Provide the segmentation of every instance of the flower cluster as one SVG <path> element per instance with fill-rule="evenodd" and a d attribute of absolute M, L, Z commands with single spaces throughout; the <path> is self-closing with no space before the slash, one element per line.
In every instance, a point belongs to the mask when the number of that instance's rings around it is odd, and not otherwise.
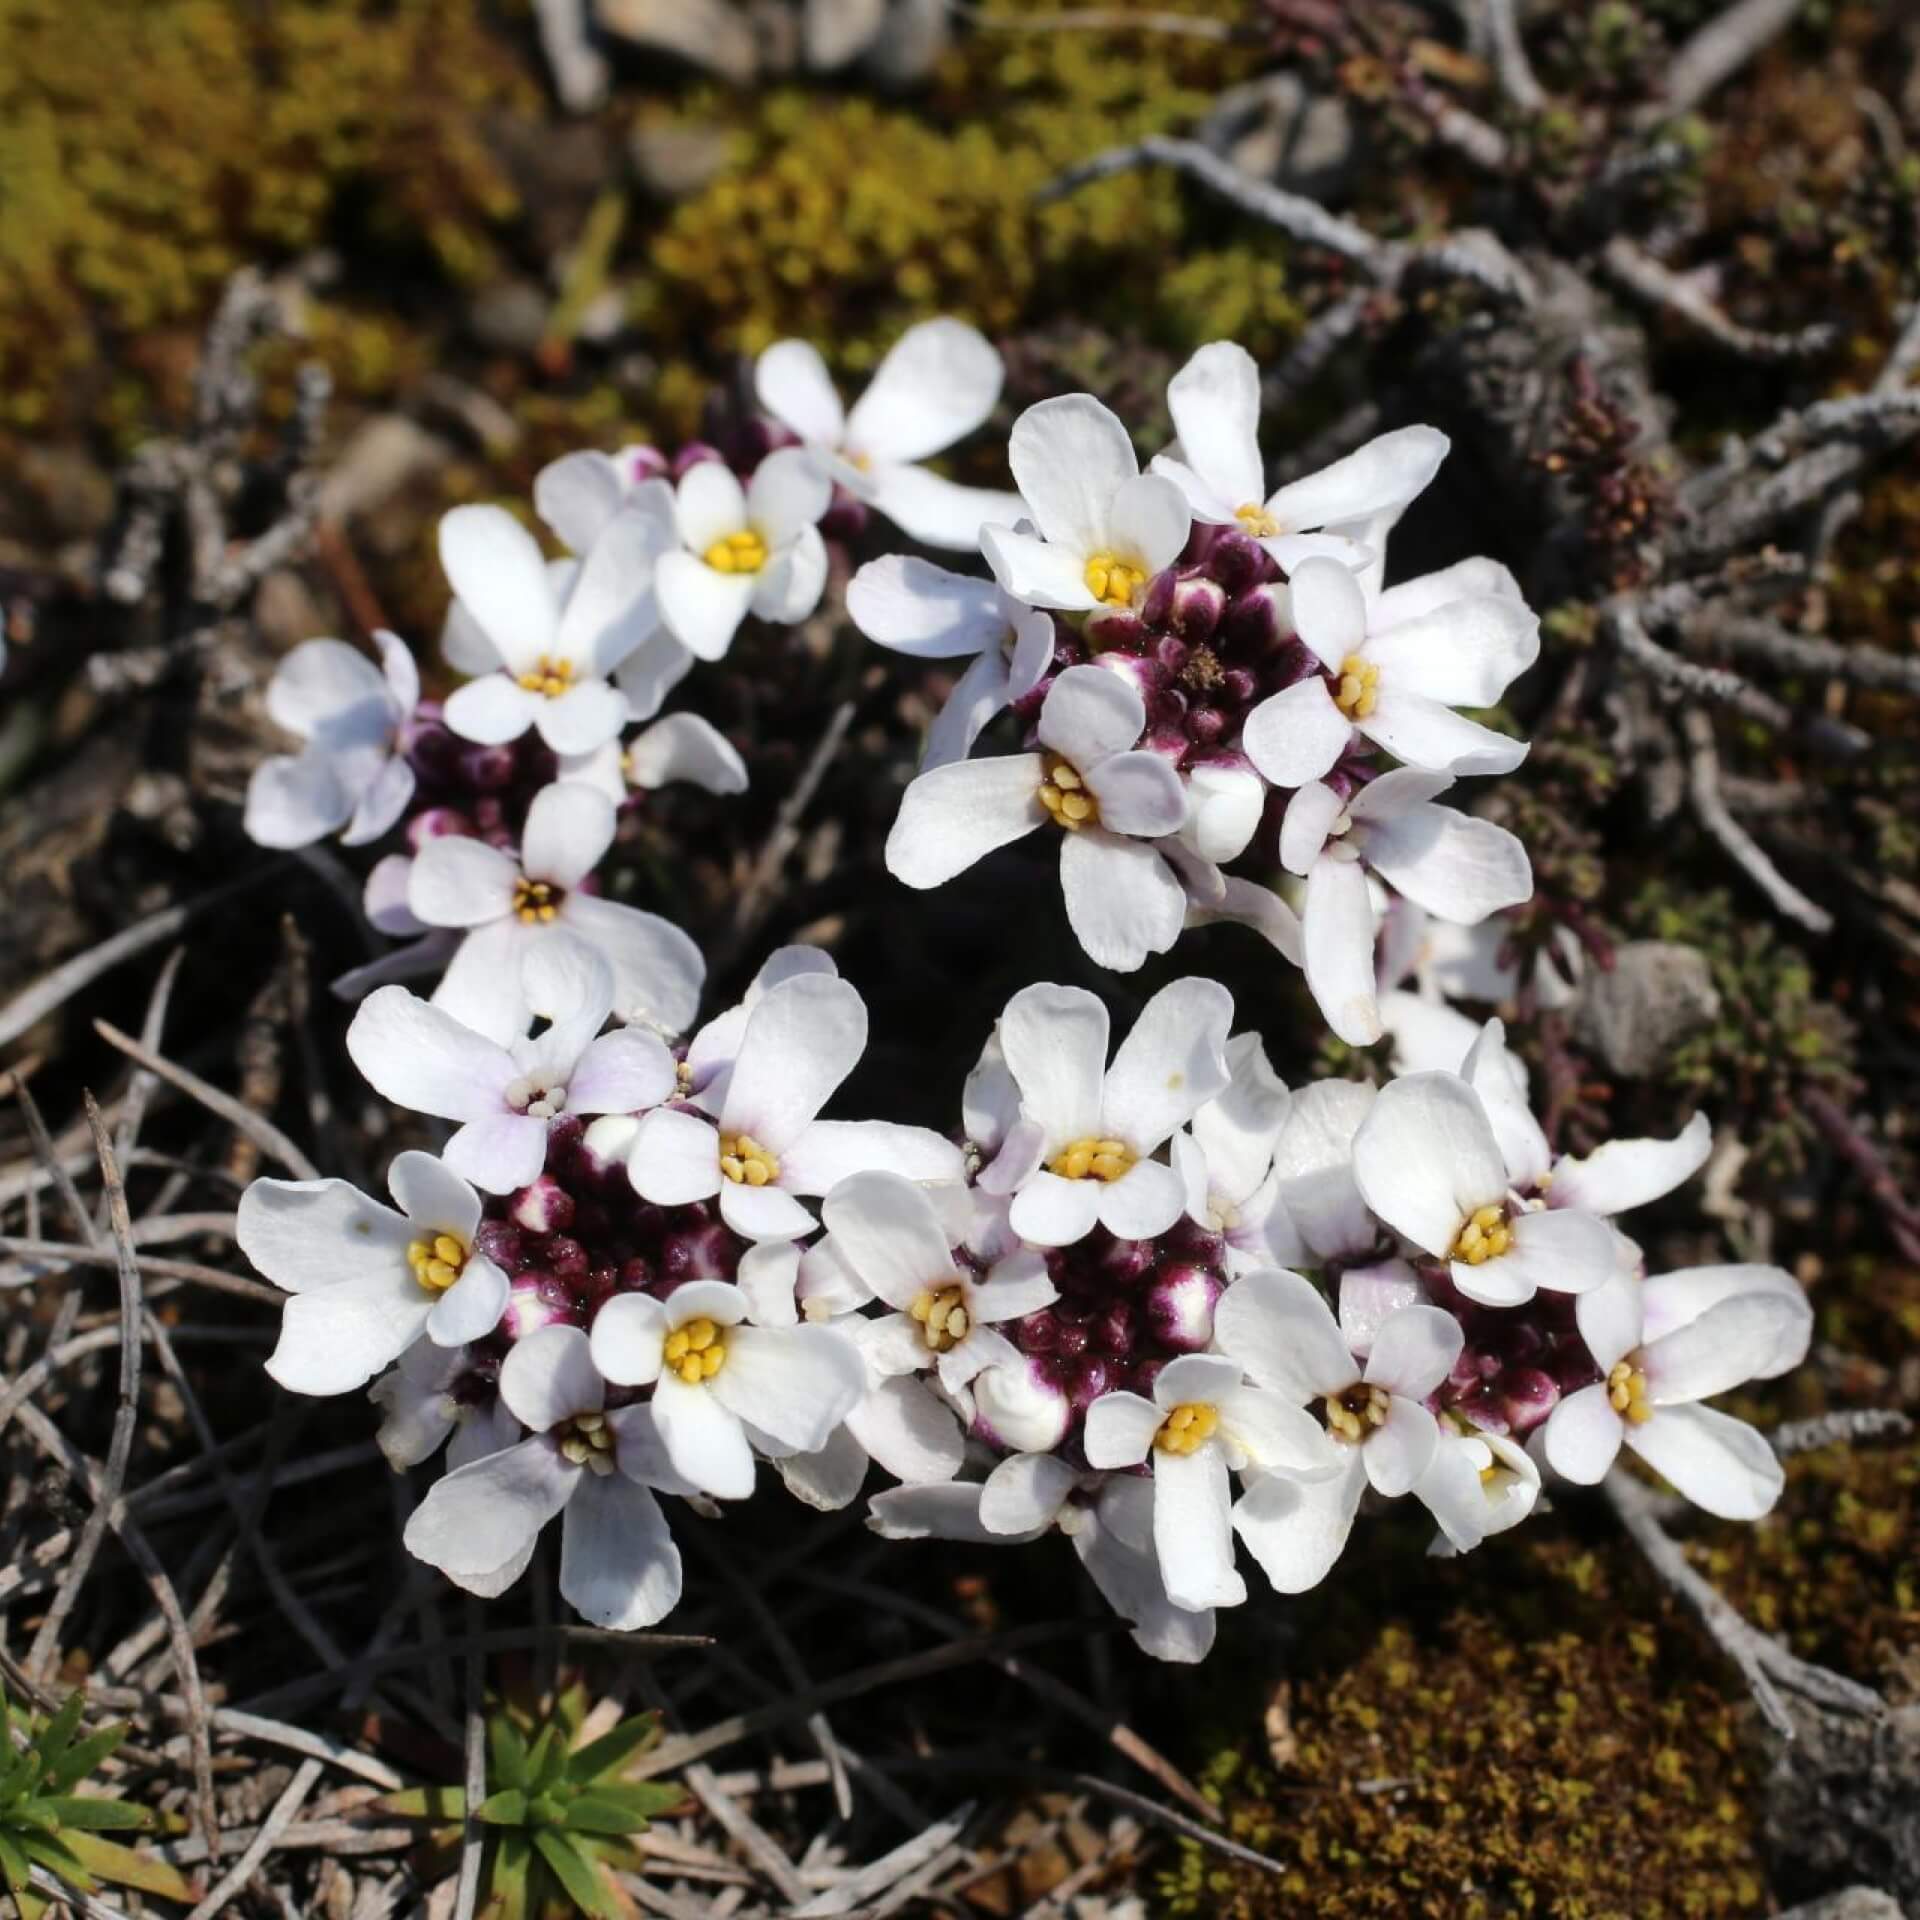
<path fill-rule="evenodd" d="M 1428 917 L 1467 928 L 1531 892 L 1526 853 L 1507 832 L 1436 802 L 1457 777 L 1510 770 L 1526 747 L 1455 709 L 1490 707 L 1533 658 L 1536 625 L 1504 569 L 1482 560 L 1385 588 L 1385 534 L 1446 452 L 1429 429 L 1390 433 L 1322 473 L 1265 491 L 1253 363 L 1226 343 L 1198 353 L 1169 390 L 1180 443 L 1141 472 L 1122 423 L 1085 395 L 1041 403 L 1013 426 L 1014 497 L 959 486 L 919 464 L 986 420 L 999 395 L 999 359 L 971 329 L 941 320 L 908 333 L 850 412 L 804 343 L 771 347 L 756 372 L 767 420 L 738 466 L 711 448 L 570 455 L 539 475 L 534 505 L 569 557 L 555 560 L 503 509 L 464 506 L 442 522 L 447 661 L 467 678 L 443 703 L 424 701 L 406 647 L 383 634 L 380 670 L 335 640 L 296 648 L 269 690 L 270 714 L 306 744 L 258 769 L 247 822 L 266 844 L 401 839 L 367 876 L 369 917 L 410 944 L 352 978 L 351 1057 L 382 1099 L 448 1127 L 439 1153 L 401 1152 L 388 1172 L 391 1207 L 338 1180 L 254 1182 L 239 1207 L 242 1249 L 289 1297 L 270 1373 L 299 1393 L 372 1392 L 393 1466 L 446 1463 L 406 1528 L 409 1549 L 474 1594 L 503 1593 L 559 1516 L 561 1593 L 600 1626 L 649 1626 L 676 1604 L 682 1568 L 663 1500 L 714 1508 L 752 1494 L 763 1462 L 811 1506 L 845 1508 L 883 1471 L 868 1517 L 881 1535 L 1014 1543 L 1058 1528 L 1148 1652 L 1202 1658 L 1219 1608 L 1246 1600 L 1236 1540 L 1279 1593 L 1301 1592 L 1334 1569 L 1364 1500 L 1415 1499 L 1453 1552 L 1525 1520 L 1547 1473 L 1596 1482 L 1624 1444 L 1710 1513 L 1757 1517 L 1781 1486 L 1770 1446 L 1704 1400 L 1801 1359 L 1811 1316 L 1789 1275 L 1748 1264 L 1653 1275 L 1617 1222 L 1700 1169 L 1709 1126 L 1556 1158 L 1504 1032 L 1399 991 Z M 737 792 L 746 770 L 714 728 L 661 706 L 695 662 L 723 656 L 744 620 L 804 620 L 824 593 L 828 539 L 853 538 L 878 514 L 923 544 L 984 552 L 992 580 L 893 554 L 859 569 L 846 605 L 869 636 L 917 657 L 969 657 L 888 842 L 893 872 L 926 887 L 1028 832 L 1057 832 L 1068 917 L 1096 961 L 1133 968 L 1199 918 L 1242 919 L 1299 963 L 1336 1033 L 1359 1043 L 1393 1032 L 1399 1077 L 1288 1089 L 1218 983 L 1183 977 L 1149 998 L 1115 1047 L 1105 1003 L 1082 988 L 1034 983 L 1009 1000 L 964 1087 L 951 1133 L 828 1112 L 868 1044 L 866 1005 L 819 948 L 776 951 L 739 1002 L 700 1022 L 705 966 L 681 929 L 600 889 L 599 872 L 636 791 L 678 778 Z M 969 757 L 1002 709 L 1027 733 L 1023 752 Z"/>

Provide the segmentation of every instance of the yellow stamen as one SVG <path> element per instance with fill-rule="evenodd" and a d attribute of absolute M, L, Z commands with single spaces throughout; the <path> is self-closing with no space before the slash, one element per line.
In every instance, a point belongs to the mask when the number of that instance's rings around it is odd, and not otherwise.
<path fill-rule="evenodd" d="M 550 1431 L 563 1457 L 573 1464 L 600 1476 L 611 1473 L 615 1466 L 615 1435 L 601 1413 L 582 1413 L 560 1423 Z"/>
<path fill-rule="evenodd" d="M 743 1134 L 721 1135 L 719 1145 L 721 1170 L 728 1180 L 757 1187 L 764 1186 L 778 1180 L 779 1164 L 775 1156 L 750 1136 Z"/>
<path fill-rule="evenodd" d="M 1108 607 L 1125 608 L 1132 606 L 1136 597 L 1144 588 L 1148 575 L 1143 566 L 1104 550 L 1089 557 L 1084 568 L 1084 582 L 1097 600 Z"/>
<path fill-rule="evenodd" d="M 441 1232 L 430 1239 L 425 1237 L 411 1241 L 406 1250 L 407 1258 L 417 1284 L 425 1291 L 436 1294 L 445 1293 L 459 1279 L 467 1257 L 467 1248 L 454 1236 Z"/>
<path fill-rule="evenodd" d="M 575 669 L 571 661 L 541 655 L 532 669 L 517 676 L 518 684 L 525 690 L 554 698 L 568 691 L 572 685 Z"/>
<path fill-rule="evenodd" d="M 1244 531 L 1250 536 L 1257 539 L 1271 538 L 1279 535 L 1281 531 L 1280 523 L 1261 504 L 1250 502 L 1235 508 L 1235 516 Z"/>
<path fill-rule="evenodd" d="M 1476 1210 L 1464 1224 L 1450 1252 L 1451 1259 L 1475 1266 L 1510 1252 L 1513 1242 L 1511 1226 L 1505 1207 L 1488 1204 Z"/>
<path fill-rule="evenodd" d="M 937 1289 L 923 1289 L 907 1309 L 910 1317 L 920 1324 L 923 1338 L 928 1349 L 936 1354 L 948 1351 L 965 1339 L 972 1325 L 971 1317 L 965 1308 L 963 1287 L 956 1282 Z"/>
<path fill-rule="evenodd" d="M 762 570 L 768 561 L 768 547 L 763 537 L 754 529 L 744 529 L 711 544 L 702 556 L 706 564 L 718 572 L 730 575 L 753 575 Z"/>
<path fill-rule="evenodd" d="M 1154 1436 L 1153 1446 L 1159 1451 L 1181 1456 L 1192 1455 L 1215 1434 L 1218 1424 L 1217 1409 L 1208 1403 L 1183 1403 L 1171 1410 Z"/>
<path fill-rule="evenodd" d="M 1354 1444 L 1364 1441 L 1372 1432 L 1385 1424 L 1391 1408 L 1391 1396 L 1385 1388 L 1359 1381 L 1341 1393 L 1324 1396 L 1322 1409 L 1328 1430 L 1335 1438 Z"/>
<path fill-rule="evenodd" d="M 1072 832 L 1100 823 L 1098 801 L 1086 788 L 1083 777 L 1068 761 L 1050 754 L 1043 763 L 1042 783 L 1037 790 L 1038 798 L 1058 825 Z"/>
<path fill-rule="evenodd" d="M 725 1362 L 727 1345 L 725 1329 L 709 1318 L 702 1316 L 689 1321 L 669 1335 L 664 1345 L 663 1355 L 667 1370 L 689 1385 L 699 1384 L 716 1376 Z"/>
<path fill-rule="evenodd" d="M 1089 1136 L 1066 1144 L 1047 1164 L 1049 1171 L 1068 1179 L 1095 1178 L 1107 1183 L 1118 1180 L 1133 1167 L 1138 1157 L 1125 1142 L 1114 1138 Z"/>
<path fill-rule="evenodd" d="M 523 876 L 516 881 L 511 911 L 522 923 L 531 925 L 551 923 L 556 917 L 563 894 L 562 890 L 547 882 L 530 880 Z"/>
<path fill-rule="evenodd" d="M 1357 721 L 1370 717 L 1376 706 L 1380 668 L 1367 662 L 1356 654 L 1350 654 L 1342 663 L 1334 704 L 1350 719 Z"/>
<path fill-rule="evenodd" d="M 1641 1425 L 1651 1418 L 1655 1410 L 1647 1397 L 1648 1382 L 1645 1373 L 1628 1358 L 1616 1363 L 1608 1374 L 1607 1387 L 1609 1404 L 1628 1424 Z"/>

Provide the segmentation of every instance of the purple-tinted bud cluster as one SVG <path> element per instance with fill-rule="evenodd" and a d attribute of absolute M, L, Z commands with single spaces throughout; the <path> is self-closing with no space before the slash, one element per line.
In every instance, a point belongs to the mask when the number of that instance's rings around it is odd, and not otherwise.
<path fill-rule="evenodd" d="M 1480 1429 L 1521 1441 L 1550 1414 L 1563 1398 L 1601 1379 L 1576 1323 L 1574 1295 L 1543 1291 L 1520 1307 L 1492 1308 L 1471 1302 L 1454 1287 L 1445 1267 L 1422 1262 L 1420 1276 L 1432 1302 L 1450 1312 L 1461 1324 L 1466 1341 L 1451 1374 L 1430 1403 L 1438 1411 L 1455 1411 Z"/>
<path fill-rule="evenodd" d="M 467 741 L 444 725 L 440 703 L 422 700 L 408 726 L 400 747 L 416 778 L 416 799 L 403 827 L 409 851 L 417 852 L 427 840 L 445 836 L 475 837 L 505 851 L 516 847 L 533 797 L 557 777 L 557 758 L 532 729 L 513 742 L 485 745 Z"/>
<path fill-rule="evenodd" d="M 1151 1241 L 1122 1240 L 1099 1228 L 1071 1246 L 1046 1250 L 1045 1259 L 1059 1299 L 1002 1329 L 1029 1359 L 1036 1386 L 1062 1394 L 1070 1410 L 1067 1446 L 1073 1452 L 1085 1410 L 1102 1394 L 1123 1389 L 1148 1395 L 1161 1368 L 1177 1355 L 1206 1351 L 1212 1337 L 1214 1308 L 1227 1283 L 1223 1240 L 1184 1218 L 1165 1234 Z"/>

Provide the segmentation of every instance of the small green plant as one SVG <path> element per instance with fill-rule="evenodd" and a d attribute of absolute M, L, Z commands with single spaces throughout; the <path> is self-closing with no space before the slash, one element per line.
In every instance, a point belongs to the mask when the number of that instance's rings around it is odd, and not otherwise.
<path fill-rule="evenodd" d="M 657 1715 L 632 1716 L 598 1738 L 579 1744 L 589 1700 L 584 1688 L 576 1684 L 561 1690 L 544 1716 L 514 1702 L 496 1706 L 487 1719 L 488 1795 L 477 1808 L 477 1818 L 491 1829 L 485 1866 L 483 1920 L 543 1920 L 576 1913 L 598 1920 L 621 1920 L 632 1908 L 610 1877 L 610 1868 L 639 1873 L 644 1861 L 632 1842 L 654 1816 L 680 1807 L 685 1792 L 669 1783 L 623 1780 L 623 1769 L 661 1737 Z M 458 1846 L 466 1796 L 461 1787 L 425 1787 L 388 1795 L 376 1804 L 382 1813 L 433 1822 L 433 1846 L 444 1858 Z"/>
<path fill-rule="evenodd" d="M 5 1751 L 0 1756 L 0 1869 L 19 1920 L 38 1920 L 51 1904 L 51 1897 L 34 1889 L 31 1877 L 36 1866 L 82 1893 L 104 1880 L 189 1903 L 195 1890 L 175 1868 L 102 1837 L 105 1831 L 149 1830 L 155 1823 L 148 1811 L 116 1798 L 73 1792 L 124 1741 L 129 1728 L 120 1722 L 79 1738 L 84 1698 L 77 1688 L 50 1719 L 38 1717 L 0 1695 L 5 1724 Z"/>

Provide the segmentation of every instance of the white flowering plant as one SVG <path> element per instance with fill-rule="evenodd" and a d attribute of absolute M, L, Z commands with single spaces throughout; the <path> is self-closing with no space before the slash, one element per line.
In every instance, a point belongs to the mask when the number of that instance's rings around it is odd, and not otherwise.
<path fill-rule="evenodd" d="M 452 693 L 425 700 L 406 647 L 383 633 L 380 667 L 334 640 L 289 655 L 268 706 L 305 744 L 257 770 L 246 820 L 263 845 L 398 843 L 365 876 L 372 925 L 408 943 L 349 978 L 351 1056 L 377 1096 L 448 1131 L 392 1161 L 389 1206 L 340 1180 L 255 1181 L 239 1207 L 240 1245 L 288 1300 L 271 1373 L 296 1393 L 370 1391 L 396 1468 L 442 1466 L 405 1528 L 408 1548 L 472 1594 L 504 1593 L 558 1519 L 560 1594 L 597 1627 L 651 1627 L 682 1595 L 676 1507 L 724 1513 L 770 1476 L 819 1510 L 861 1500 L 878 1535 L 1017 1544 L 1058 1529 L 1146 1652 L 1176 1662 L 1205 1657 L 1219 1610 L 1318 1585 L 1371 1510 L 1410 1500 L 1442 1553 L 1468 1552 L 1529 1518 L 1551 1487 L 1598 1483 L 1625 1448 L 1710 1515 L 1756 1519 L 1783 1484 L 1768 1441 L 1707 1401 L 1803 1358 L 1812 1315 L 1794 1278 L 1759 1262 L 1654 1273 L 1618 1222 L 1702 1170 L 1710 1128 L 1559 1153 L 1503 1026 L 1444 1006 L 1444 967 L 1495 969 L 1482 929 L 1534 890 L 1527 846 L 1475 800 L 1529 752 L 1500 703 L 1537 657 L 1539 624 L 1504 566 L 1473 557 L 1388 585 L 1389 534 L 1444 470 L 1446 437 L 1411 425 L 1275 488 L 1259 449 L 1259 369 L 1231 342 L 1203 347 L 1168 387 L 1177 441 L 1143 463 L 1129 426 L 1089 394 L 1048 397 L 1011 422 L 1008 492 L 960 485 L 924 464 L 995 415 L 1001 361 L 973 328 L 940 319 L 906 333 L 849 411 L 811 345 L 778 342 L 754 369 L 766 421 L 751 456 L 574 453 L 541 472 L 533 500 L 559 555 L 501 507 L 457 507 L 441 525 Z M 1025 978 L 967 1044 L 979 1059 L 929 1128 L 910 1035 L 870 1034 L 867 1003 L 822 942 L 772 952 L 734 1004 L 712 1008 L 701 948 L 611 874 L 637 795 L 679 779 L 726 797 L 748 785 L 736 745 L 697 712 L 660 713 L 680 682 L 825 611 L 907 660 L 960 663 L 885 841 L 888 874 L 913 889 L 950 887 L 1016 842 L 1055 842 L 1065 919 L 1089 967 L 1126 977 L 1210 923 L 1256 930 L 1350 1049 L 1389 1039 L 1398 1071 L 1287 1087 L 1227 986 L 1190 969 L 1133 998 L 1122 1021 L 1087 985 Z M 869 548 L 883 525 L 944 557 Z"/>

